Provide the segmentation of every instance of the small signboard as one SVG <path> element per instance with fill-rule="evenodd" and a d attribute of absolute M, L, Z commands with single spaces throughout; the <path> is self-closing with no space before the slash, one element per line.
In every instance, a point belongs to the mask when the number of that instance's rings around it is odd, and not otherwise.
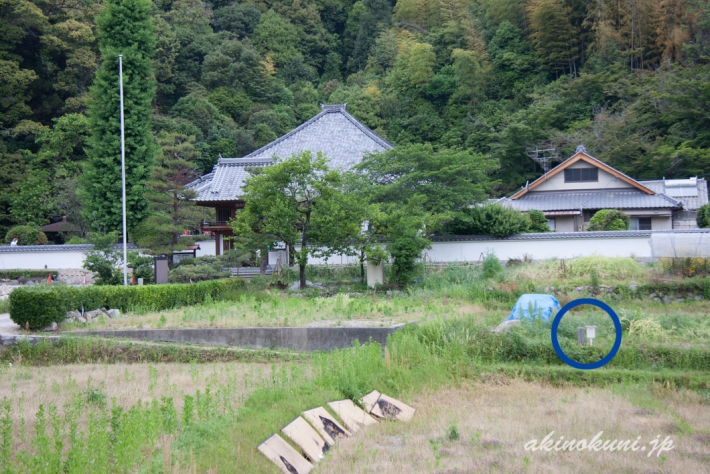
<path fill-rule="evenodd" d="M 168 283 L 168 271 L 169 273 L 168 256 L 155 256 L 154 259 L 155 283 L 158 284 L 163 284 Z"/>

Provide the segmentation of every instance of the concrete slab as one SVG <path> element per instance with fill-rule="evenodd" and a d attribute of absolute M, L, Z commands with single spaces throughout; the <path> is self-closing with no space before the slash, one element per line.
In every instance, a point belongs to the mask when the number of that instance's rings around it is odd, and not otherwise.
<path fill-rule="evenodd" d="M 381 393 L 378 399 L 370 413 L 380 418 L 392 420 L 397 420 L 407 422 L 414 416 L 416 410 L 400 401 L 382 394 Z"/>
<path fill-rule="evenodd" d="M 258 450 L 278 466 L 281 471 L 285 474 L 308 474 L 314 466 L 309 462 L 291 446 L 284 440 L 276 434 L 275 434 L 258 446 Z"/>
<path fill-rule="evenodd" d="M 374 390 L 366 395 L 360 400 L 365 407 L 365 412 L 371 412 L 375 404 L 381 395 L 379 391 Z"/>
<path fill-rule="evenodd" d="M 312 426 L 305 420 L 299 416 L 280 431 L 302 449 L 308 459 L 314 464 L 319 462 L 322 458 L 323 453 L 329 449 L 329 447 L 324 440 Z"/>
<path fill-rule="evenodd" d="M 0 334 L 11 334 L 15 335 L 20 334 L 21 328 L 10 319 L 10 315 L 7 313 L 3 314 L 0 314 Z"/>
<path fill-rule="evenodd" d="M 346 399 L 339 401 L 329 402 L 328 405 L 340 418 L 351 432 L 354 433 L 358 432 L 362 428 L 377 423 L 377 421 L 370 415 L 354 404 L 352 400 Z"/>
<path fill-rule="evenodd" d="M 350 432 L 336 421 L 323 407 L 319 407 L 303 412 L 304 418 L 312 425 L 329 445 L 333 446 L 338 439 L 351 436 Z"/>

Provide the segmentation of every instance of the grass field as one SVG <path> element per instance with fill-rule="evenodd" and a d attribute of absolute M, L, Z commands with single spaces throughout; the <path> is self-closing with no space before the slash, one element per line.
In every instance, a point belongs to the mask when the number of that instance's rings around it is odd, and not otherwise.
<path fill-rule="evenodd" d="M 440 473 L 507 472 L 589 473 L 608 472 L 705 472 L 710 468 L 710 436 L 701 434 L 710 428 L 710 410 L 692 393 L 668 393 L 662 390 L 650 393 L 635 387 L 618 389 L 554 387 L 500 378 L 496 383 L 475 383 L 421 394 L 408 401 L 419 410 L 410 424 L 383 422 L 370 427 L 339 443 L 318 468 L 318 472 L 365 473 L 434 472 Z M 645 451 L 525 451 L 525 444 L 531 440 L 541 441 L 549 432 L 554 432 L 553 441 L 591 439 L 601 431 L 601 440 L 635 440 L 640 436 L 638 447 L 645 447 Z M 646 445 L 658 435 L 662 441 L 668 437 L 675 447 L 671 450 L 648 456 L 652 445 Z"/>
<path fill-rule="evenodd" d="M 406 291 L 359 294 L 348 272 L 315 272 L 308 279 L 327 282 L 327 296 L 311 290 L 301 297 L 271 290 L 259 279 L 244 292 L 196 306 L 157 313 L 139 314 L 92 324 L 91 328 L 284 326 L 417 323 L 393 334 L 385 351 L 375 343 L 324 354 L 297 354 L 269 351 L 245 351 L 162 344 L 129 344 L 84 338 L 69 339 L 54 345 L 23 345 L 0 350 L 0 472 L 199 472 L 274 473 L 275 469 L 255 447 L 303 411 L 343 397 L 355 400 L 374 389 L 399 398 L 419 410 L 412 423 L 383 423 L 367 428 L 331 450 L 315 472 L 710 472 L 710 302 L 687 293 L 702 293 L 707 284 L 675 279 L 661 281 L 656 269 L 625 259 L 592 259 L 546 263 L 502 269 L 494 278 L 484 278 L 478 267 L 456 267 L 432 270 Z M 616 358 L 601 370 L 579 371 L 563 364 L 551 348 L 549 326 L 541 322 L 523 323 L 500 335 L 490 331 L 506 317 L 520 292 L 539 291 L 554 291 L 562 304 L 588 292 L 607 301 L 621 317 L 624 343 Z M 584 307 L 565 315 L 557 335 L 564 350 L 573 359 L 587 363 L 601 359 L 616 337 L 609 317 L 594 308 Z M 590 439 L 602 430 L 606 439 L 672 439 L 675 448 L 657 457 L 631 452 L 528 452 L 524 447 L 528 440 L 541 439 L 552 430 L 559 436 Z M 649 286 L 645 294 L 593 294 L 603 284 Z M 593 348 L 576 345 L 576 327 L 596 324 L 598 337 Z M 661 293 L 672 285 L 684 285 L 667 304 L 648 296 Z"/>

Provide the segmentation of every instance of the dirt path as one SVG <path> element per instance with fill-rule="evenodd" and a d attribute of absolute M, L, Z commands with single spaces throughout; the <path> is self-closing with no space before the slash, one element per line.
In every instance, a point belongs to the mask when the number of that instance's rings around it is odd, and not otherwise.
<path fill-rule="evenodd" d="M 10 318 L 9 313 L 0 314 L 0 334 L 20 334 L 20 326 L 16 325 Z"/>

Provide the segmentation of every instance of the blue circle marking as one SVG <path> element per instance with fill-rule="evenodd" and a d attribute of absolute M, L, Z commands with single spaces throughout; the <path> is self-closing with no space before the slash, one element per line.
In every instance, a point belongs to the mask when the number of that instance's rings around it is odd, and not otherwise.
<path fill-rule="evenodd" d="M 562 307 L 553 320 L 551 330 L 551 337 L 553 348 L 562 361 L 574 368 L 585 370 L 590 370 L 599 368 L 605 365 L 613 359 L 620 348 L 622 340 L 622 331 L 620 319 L 610 306 L 599 300 L 591 298 L 582 298 L 571 301 Z M 557 335 L 559 325 L 563 316 L 571 309 L 582 305 L 592 305 L 600 308 L 606 312 L 613 321 L 616 333 L 615 341 L 611 350 L 605 357 L 598 361 L 593 363 L 587 364 L 580 363 L 568 357 L 563 351 L 560 346 Z"/>

